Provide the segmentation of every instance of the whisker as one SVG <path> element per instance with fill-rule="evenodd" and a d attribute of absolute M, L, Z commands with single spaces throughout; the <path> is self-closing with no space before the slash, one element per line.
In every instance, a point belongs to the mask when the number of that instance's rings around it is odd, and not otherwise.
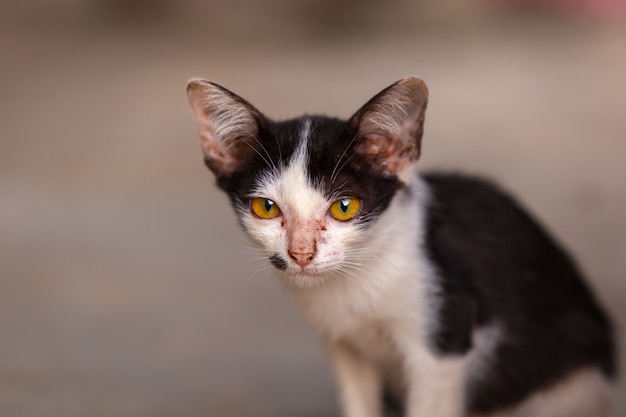
<path fill-rule="evenodd" d="M 266 273 L 270 270 L 270 266 L 262 266 L 254 271 L 254 272 L 248 279 L 248 281 L 251 281 L 255 279 L 259 274 Z"/>
<path fill-rule="evenodd" d="M 256 141 L 264 152 L 270 162 L 268 165 L 269 166 L 275 170 L 276 170 L 276 166 L 269 153 L 266 147 L 260 142 L 256 136 L 251 134 L 250 137 Z"/>
<path fill-rule="evenodd" d="M 268 259 L 268 257 L 262 256 L 256 256 L 258 257 L 248 258 L 243 261 L 247 264 L 257 263 L 266 262 Z"/>
<path fill-rule="evenodd" d="M 251 143 L 246 142 L 247 145 L 266 163 L 269 168 L 275 169 L 275 165 L 274 165 L 273 161 L 266 159 L 266 157 L 261 154 L 255 147 L 250 144 Z"/>
<path fill-rule="evenodd" d="M 357 271 L 364 272 L 365 270 L 362 263 L 345 262 L 342 264 L 344 268 Z"/>
<path fill-rule="evenodd" d="M 374 248 L 368 247 L 356 247 L 354 248 L 350 248 L 346 249 L 344 253 L 349 254 L 347 255 L 354 254 L 372 253 L 374 252 Z"/>
<path fill-rule="evenodd" d="M 335 177 L 340 173 L 343 168 L 347 165 L 354 156 L 354 154 L 345 160 L 345 161 L 337 171 Z M 331 177 L 331 181 L 332 181 L 336 178 Z"/>
<path fill-rule="evenodd" d="M 338 174 L 337 168 L 338 168 L 341 161 L 358 136 L 358 134 L 355 134 L 354 136 L 347 145 L 337 161 L 337 162 L 330 176 L 330 180 L 331 184 L 334 180 L 337 173 Z M 341 170 L 344 167 L 342 166 Z"/>

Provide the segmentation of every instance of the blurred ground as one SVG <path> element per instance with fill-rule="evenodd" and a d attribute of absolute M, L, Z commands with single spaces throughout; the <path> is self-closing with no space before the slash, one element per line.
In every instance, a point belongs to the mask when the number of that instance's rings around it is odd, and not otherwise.
<path fill-rule="evenodd" d="M 0 415 L 23 417 L 96 417 L 221 416 L 324 417 L 337 415 L 333 386 L 323 351 L 301 316 L 260 264 L 248 260 L 247 244 L 224 197 L 212 186 L 213 179 L 203 166 L 184 92 L 187 78 L 203 75 L 229 87 L 277 119 L 306 112 L 348 116 L 381 88 L 410 73 L 424 78 L 432 91 L 421 167 L 470 171 L 493 177 L 517 194 L 573 252 L 621 328 L 626 324 L 626 121 L 626 29 L 621 24 L 539 18 L 477 19 L 464 4 L 446 14 L 437 10 L 422 14 L 412 3 L 395 1 L 383 10 L 374 0 L 361 7 L 352 2 L 340 9 L 303 1 L 299 8 L 275 1 L 263 8 L 239 1 L 227 6 L 213 2 L 178 13 L 167 0 L 151 3 L 153 13 L 144 13 L 147 2 L 126 10 L 125 2 L 34 1 L 7 3 L 0 22 Z M 626 415 L 626 390 L 620 386 L 615 416 Z"/>

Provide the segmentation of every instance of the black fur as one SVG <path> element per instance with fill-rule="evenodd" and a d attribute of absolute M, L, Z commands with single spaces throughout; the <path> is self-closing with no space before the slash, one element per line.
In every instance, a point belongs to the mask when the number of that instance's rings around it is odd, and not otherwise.
<path fill-rule="evenodd" d="M 272 255 L 269 259 L 273 266 L 280 270 L 286 270 L 288 265 L 286 260 L 281 257 L 278 253 Z"/>
<path fill-rule="evenodd" d="M 426 246 L 430 256 L 439 270 L 441 294 L 443 303 L 440 313 L 440 327 L 434 337 L 434 344 L 441 354 L 462 354 L 470 348 L 469 333 L 475 327 L 497 322 L 502 330 L 502 337 L 488 374 L 470 390 L 468 401 L 471 412 L 490 412 L 514 404 L 536 389 L 547 386 L 577 369 L 587 366 L 597 367 L 611 378 L 616 371 L 611 323 L 597 303 L 573 262 L 551 237 L 511 198 L 488 182 L 458 175 L 429 174 L 424 176 L 431 188 L 433 200 L 428 209 Z"/>

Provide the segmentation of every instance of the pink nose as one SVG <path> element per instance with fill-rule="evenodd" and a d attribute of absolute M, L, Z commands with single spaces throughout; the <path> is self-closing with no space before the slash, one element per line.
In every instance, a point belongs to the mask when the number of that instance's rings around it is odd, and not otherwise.
<path fill-rule="evenodd" d="M 314 253 L 312 252 L 307 252 L 305 253 L 288 251 L 289 254 L 292 259 L 299 265 L 303 267 L 309 264 L 310 264 L 314 257 Z"/>

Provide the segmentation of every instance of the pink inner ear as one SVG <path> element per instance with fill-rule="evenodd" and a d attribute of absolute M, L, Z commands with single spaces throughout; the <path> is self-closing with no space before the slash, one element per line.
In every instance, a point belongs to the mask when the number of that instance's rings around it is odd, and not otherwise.
<path fill-rule="evenodd" d="M 205 138 L 204 134 L 201 133 L 200 135 L 203 152 L 208 161 L 210 166 L 213 170 L 223 174 L 233 172 L 240 166 L 240 162 L 228 153 L 226 153 L 219 143 Z"/>
<path fill-rule="evenodd" d="M 253 135 L 256 129 L 256 123 L 250 109 L 242 102 L 215 85 L 203 80 L 195 80 L 190 83 L 187 91 L 189 102 L 193 112 L 202 149 L 208 165 L 218 175 L 229 175 L 239 168 L 249 153 L 253 150 L 248 140 L 248 136 Z"/>
<path fill-rule="evenodd" d="M 194 102 L 193 107 L 197 128 L 202 150 L 212 169 L 223 174 L 234 171 L 240 164 L 231 154 L 233 150 L 230 153 L 225 149 L 223 141 L 217 137 L 215 130 L 210 121 L 210 112 L 208 108 L 198 102 Z"/>
<path fill-rule="evenodd" d="M 386 175 L 398 175 L 417 158 L 416 144 L 412 141 L 402 143 L 398 140 L 391 137 L 376 134 L 368 137 L 355 146 L 355 151 L 365 157 L 374 168 L 378 168 L 380 172 Z"/>
<path fill-rule="evenodd" d="M 399 81 L 382 91 L 363 106 L 351 119 L 351 123 L 358 131 L 360 138 L 354 148 L 356 152 L 364 156 L 374 169 L 387 175 L 397 175 L 402 178 L 408 169 L 419 157 L 425 110 L 427 105 L 428 91 L 426 86 L 419 78 L 410 77 Z"/>

